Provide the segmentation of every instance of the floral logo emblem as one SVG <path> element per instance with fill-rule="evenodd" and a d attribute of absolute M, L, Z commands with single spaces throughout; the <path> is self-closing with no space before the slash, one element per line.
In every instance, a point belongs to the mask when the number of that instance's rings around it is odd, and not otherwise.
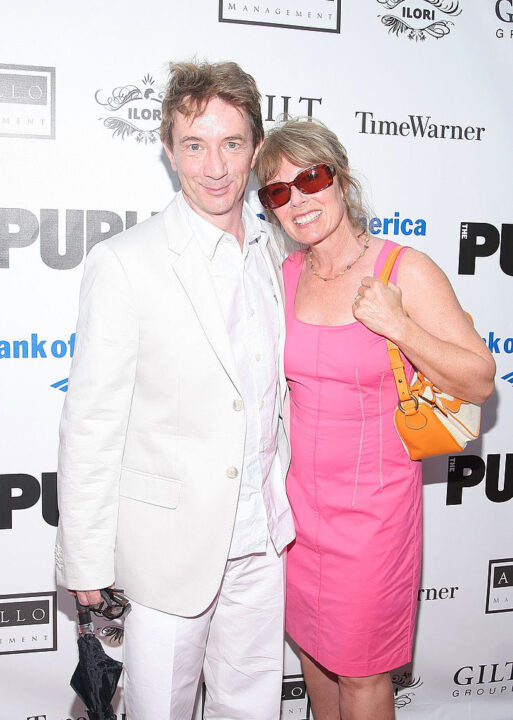
<path fill-rule="evenodd" d="M 423 4 L 419 2 L 407 3 L 403 0 L 376 0 L 388 10 L 397 10 L 398 14 L 390 14 L 379 16 L 382 22 L 391 34 L 398 36 L 405 34 L 410 40 L 423 41 L 429 36 L 438 39 L 448 35 L 454 22 L 444 18 L 445 15 L 454 17 L 460 14 L 459 0 L 423 0 Z"/>
<path fill-rule="evenodd" d="M 392 675 L 392 681 L 394 688 L 394 700 L 396 708 L 403 708 L 410 704 L 416 693 L 411 691 L 423 685 L 423 683 L 420 678 L 416 679 L 410 672 L 405 672 L 401 675 Z"/>
<path fill-rule="evenodd" d="M 154 143 L 158 140 L 161 120 L 161 106 L 164 92 L 158 92 L 154 85 L 154 78 L 147 73 L 142 80 L 141 88 L 135 85 L 127 85 L 114 88 L 110 94 L 99 89 L 95 94 L 95 99 L 98 104 L 115 114 L 107 117 L 99 118 L 105 127 L 112 131 L 113 137 L 119 137 L 124 140 L 128 137 L 134 137 L 137 143 Z"/>

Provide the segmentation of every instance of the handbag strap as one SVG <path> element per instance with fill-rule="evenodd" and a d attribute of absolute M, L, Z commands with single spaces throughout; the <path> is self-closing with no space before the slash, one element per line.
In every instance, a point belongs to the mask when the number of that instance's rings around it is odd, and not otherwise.
<path fill-rule="evenodd" d="M 393 268 L 396 261 L 398 255 L 405 247 L 401 245 L 396 245 L 390 252 L 387 257 L 384 264 L 378 279 L 387 285 Z"/>
<path fill-rule="evenodd" d="M 399 401 L 399 407 L 404 413 L 409 415 L 417 411 L 418 405 L 418 400 L 411 392 L 410 386 L 406 377 L 403 363 L 398 346 L 386 338 L 387 347 L 390 360 L 390 363 L 396 385 Z M 387 285 L 393 268 L 399 254 L 405 246 L 397 245 L 390 252 L 387 258 L 379 276 L 379 280 Z"/>

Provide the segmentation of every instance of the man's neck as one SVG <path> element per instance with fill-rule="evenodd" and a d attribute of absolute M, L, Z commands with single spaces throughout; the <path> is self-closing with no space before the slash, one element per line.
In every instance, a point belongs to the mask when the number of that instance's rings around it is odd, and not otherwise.
<path fill-rule="evenodd" d="M 188 204 L 192 211 L 196 213 L 205 220 L 224 232 L 228 233 L 234 236 L 242 250 L 245 236 L 245 228 L 242 220 L 243 200 L 241 200 L 239 205 L 233 209 L 230 213 L 221 215 L 212 215 L 202 211 L 191 203 L 185 193 L 183 193 L 184 200 Z"/>

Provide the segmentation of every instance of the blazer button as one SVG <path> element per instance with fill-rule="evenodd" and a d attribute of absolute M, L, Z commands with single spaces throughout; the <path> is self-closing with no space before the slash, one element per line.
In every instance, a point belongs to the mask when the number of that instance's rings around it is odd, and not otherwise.
<path fill-rule="evenodd" d="M 226 474 L 228 478 L 235 479 L 238 475 L 238 471 L 236 467 L 232 466 L 228 468 L 227 467 Z"/>
<path fill-rule="evenodd" d="M 240 411 L 244 408 L 244 404 L 241 398 L 236 398 L 233 402 L 232 406 L 235 411 Z"/>

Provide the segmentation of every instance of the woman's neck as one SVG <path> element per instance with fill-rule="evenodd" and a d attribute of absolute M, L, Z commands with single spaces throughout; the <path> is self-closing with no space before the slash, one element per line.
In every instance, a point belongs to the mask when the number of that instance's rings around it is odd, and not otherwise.
<path fill-rule="evenodd" d="M 357 257 L 364 247 L 366 238 L 365 233 L 359 234 L 357 232 L 348 221 L 344 218 L 337 231 L 317 244 L 311 245 L 307 252 L 311 253 L 310 258 L 315 267 L 316 271 L 322 275 L 329 276 L 333 275 L 354 262 Z"/>

